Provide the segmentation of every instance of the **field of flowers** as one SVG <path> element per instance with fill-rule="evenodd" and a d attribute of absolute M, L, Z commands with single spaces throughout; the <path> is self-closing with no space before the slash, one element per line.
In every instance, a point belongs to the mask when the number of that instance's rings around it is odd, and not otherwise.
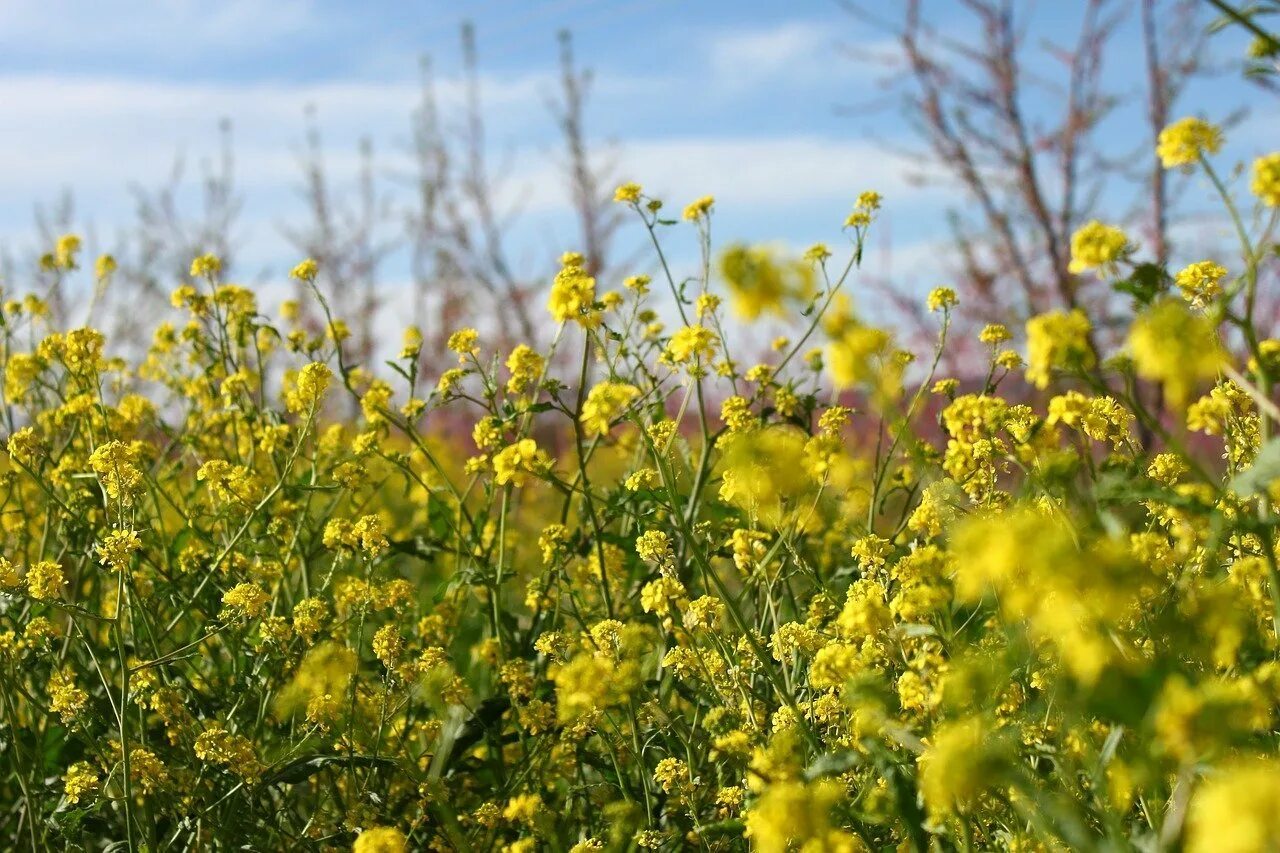
<path fill-rule="evenodd" d="M 1228 181 L 1213 166 L 1222 130 L 1187 118 L 1160 135 L 1164 166 L 1198 171 L 1232 220 L 1240 251 L 1166 272 L 1119 228 L 1091 221 L 1072 240 L 1072 272 L 1109 281 L 1132 309 L 1126 329 L 1100 329 L 1084 304 L 980 331 L 990 368 L 974 382 L 938 375 L 957 300 L 947 287 L 927 295 L 937 328 L 933 349 L 917 353 L 855 315 L 849 293 L 883 201 L 874 191 L 859 196 L 838 240 L 789 261 L 753 248 L 712 249 L 710 197 L 674 216 L 632 183 L 615 194 L 651 236 L 656 276 L 597 283 L 578 254 L 566 253 L 545 303 L 554 339 L 496 352 L 474 328 L 448 340 L 457 367 L 424 377 L 421 333 L 409 328 L 399 355 L 382 366 L 352 364 L 309 260 L 293 269 L 328 322 L 319 332 L 262 315 L 253 292 L 223 281 L 218 257 L 199 256 L 172 297 L 185 322 L 160 324 L 145 356 L 127 361 L 94 328 L 50 329 L 41 298 L 13 294 L 3 305 L 3 555 L 0 566 L 0 838 L 12 850 L 739 850 L 1269 850 L 1280 840 L 1280 573 L 1277 566 L 1280 342 L 1258 299 L 1276 264 L 1280 154 L 1265 155 Z M 791 312 L 797 331 L 754 365 L 726 350 L 736 313 Z M 92 275 L 108 287 L 114 261 L 80 259 L 80 240 L 69 234 L 43 260 L 54 276 Z M 694 228 L 703 246 L 701 272 L 684 282 L 669 274 L 662 234 Z"/>

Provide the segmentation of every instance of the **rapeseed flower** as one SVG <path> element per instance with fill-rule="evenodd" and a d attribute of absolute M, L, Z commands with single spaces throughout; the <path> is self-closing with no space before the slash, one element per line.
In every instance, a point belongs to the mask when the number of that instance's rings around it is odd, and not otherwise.
<path fill-rule="evenodd" d="M 1226 357 L 1211 321 L 1202 315 L 1194 314 L 1178 301 L 1166 299 L 1151 307 L 1136 319 L 1129 333 L 1128 341 L 1137 373 L 1144 378 L 1160 382 L 1168 399 L 1175 407 L 1184 408 L 1197 384 L 1215 378 Z"/>
<path fill-rule="evenodd" d="M 593 387 L 584 401 L 579 419 L 587 436 L 607 435 L 614 423 L 640 395 L 640 390 L 631 384 L 614 382 L 604 382 Z"/>
<path fill-rule="evenodd" d="M 1095 357 L 1088 338 L 1092 326 L 1086 315 L 1078 309 L 1067 313 L 1054 311 L 1032 318 L 1027 324 L 1027 379 L 1039 388 L 1047 387 L 1052 377 L 1052 369 L 1059 368 L 1087 370 L 1095 364 Z"/>
<path fill-rule="evenodd" d="M 1221 128 L 1196 117 L 1187 117 L 1171 124 L 1160 132 L 1157 142 L 1157 153 L 1165 169 L 1193 165 L 1205 156 L 1217 153 L 1223 144 L 1223 136 Z"/>
<path fill-rule="evenodd" d="M 3 306 L 7 456 L 1 465 L 0 660 L 4 713 L 41 737 L 41 750 L 0 750 L 1 786 L 24 834 L 8 846 L 92 846 L 87 830 L 148 844 L 153 823 L 171 847 L 225 847 L 235 826 L 251 827 L 250 846 L 282 838 L 361 850 L 754 847 L 783 850 L 1140 845 L 1169 828 L 1146 804 L 1186 802 L 1185 848 L 1254 850 L 1275 835 L 1268 760 L 1280 683 L 1271 568 L 1280 486 L 1269 479 L 1277 422 L 1264 387 L 1280 374 L 1280 341 L 1261 323 L 1252 275 L 1275 246 L 1265 230 L 1230 284 L 1231 257 L 1135 275 L 1129 301 L 1080 289 L 1077 309 L 1051 310 L 1027 322 L 1026 377 L 1012 343 L 1013 302 L 985 326 L 944 287 L 921 300 L 946 320 L 924 347 L 858 318 L 848 289 L 882 198 L 864 193 L 851 215 L 849 273 L 820 244 L 797 261 L 776 250 L 730 246 L 717 276 L 675 285 L 687 321 L 673 327 L 643 274 L 597 296 L 593 260 L 567 253 L 548 299 L 555 325 L 522 342 L 447 307 L 453 335 L 411 326 L 382 363 L 352 344 L 360 317 L 331 316 L 310 261 L 293 270 L 302 289 L 281 330 L 205 256 L 174 295 L 183 317 L 160 324 L 140 353 L 92 328 L 59 328 L 57 305 L 14 293 Z M 1072 258 L 1083 271 L 1146 263 L 1120 231 L 1093 222 L 1080 233 Z M 1215 141 L 1186 125 L 1165 135 L 1173 161 L 1207 157 Z M 722 314 L 740 299 L 781 326 L 744 339 Z M 622 185 L 617 198 L 656 235 L 669 224 L 637 185 Z M 76 242 L 42 260 L 49 283 L 75 266 Z M 708 261 L 710 200 L 691 211 Z"/>
<path fill-rule="evenodd" d="M 1121 229 L 1092 220 L 1074 232 L 1071 239 L 1071 260 L 1069 266 L 1070 271 L 1077 274 L 1096 269 L 1101 273 L 1107 275 L 1113 273 L 1119 261 L 1123 259 L 1130 248 L 1128 237 Z"/>
<path fill-rule="evenodd" d="M 1280 207 L 1280 153 L 1273 153 L 1258 158 L 1253 162 L 1250 190 L 1265 207 Z"/>

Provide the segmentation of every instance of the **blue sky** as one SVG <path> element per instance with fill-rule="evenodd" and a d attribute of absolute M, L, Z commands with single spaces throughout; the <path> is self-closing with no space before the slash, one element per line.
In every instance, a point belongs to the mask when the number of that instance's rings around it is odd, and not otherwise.
<path fill-rule="evenodd" d="M 333 175 L 350 185 L 360 137 L 372 139 L 383 174 L 394 171 L 407 140 L 421 54 L 433 56 L 445 105 L 456 103 L 460 22 L 471 19 L 477 30 L 493 154 L 510 163 L 505 199 L 524 210 L 514 232 L 520 263 L 535 271 L 572 244 L 573 233 L 560 183 L 556 132 L 544 104 L 555 88 L 557 30 L 573 30 L 578 57 L 597 74 L 588 119 L 590 136 L 607 147 L 619 178 L 636 180 L 676 205 L 708 192 L 717 196 L 717 235 L 798 245 L 839 238 L 838 226 L 859 190 L 879 188 L 888 200 L 872 267 L 909 287 L 929 287 L 945 274 L 944 211 L 964 204 L 955 187 L 920 181 L 919 145 L 883 84 L 884 68 L 864 58 L 891 50 L 886 35 L 846 14 L 833 0 L 778 3 L 753 0 L 619 0 L 334 2 L 330 0 L 159 0 L 118 4 L 100 0 L 5 0 L 0 9 L 0 244 L 15 252 L 35 248 L 32 210 L 71 190 L 76 200 L 77 225 L 108 249 L 132 216 L 130 185 L 157 186 L 180 153 L 193 165 L 215 153 L 219 119 L 233 122 L 239 184 L 245 203 L 240 222 L 243 278 L 259 281 L 279 277 L 294 259 L 279 229 L 304 215 L 296 153 L 304 135 L 304 105 L 314 104 Z M 1175 112 L 1219 119 L 1240 107 L 1251 110 L 1231 136 L 1228 161 L 1274 149 L 1277 127 L 1272 103 L 1229 71 L 1188 91 Z M 1082 3 L 1043 2 L 1030 5 L 1028 69 L 1048 75 L 1053 69 L 1041 42 L 1074 39 Z M 1142 83 L 1137 23 L 1131 14 L 1122 24 L 1106 67 L 1118 91 L 1140 95 Z M 925 3 L 928 20 L 944 32 L 963 32 L 968 21 L 955 2 Z M 1113 155 L 1129 152 L 1139 125 L 1132 110 L 1108 123 Z M 1112 217 L 1122 217 L 1133 199 L 1113 186 L 1101 200 Z M 1242 41 L 1229 34 L 1212 42 L 1212 51 L 1226 61 L 1240 56 Z M 383 272 L 392 286 L 405 267 L 394 258 Z M 640 245 L 634 231 L 621 240 Z"/>

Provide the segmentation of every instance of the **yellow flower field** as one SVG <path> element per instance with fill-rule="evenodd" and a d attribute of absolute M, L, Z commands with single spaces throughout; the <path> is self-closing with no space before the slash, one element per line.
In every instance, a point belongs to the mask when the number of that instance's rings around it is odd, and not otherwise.
<path fill-rule="evenodd" d="M 936 341 L 918 352 L 854 312 L 856 274 L 887 199 L 866 191 L 831 241 L 792 258 L 768 248 L 710 245 L 714 200 L 703 196 L 674 217 L 638 184 L 621 185 L 615 199 L 653 238 L 655 275 L 598 282 L 572 251 L 547 289 L 547 338 L 498 351 L 476 327 L 452 333 L 447 371 L 421 375 L 423 335 L 413 328 L 387 365 L 353 364 L 308 259 L 292 271 L 326 321 L 319 329 L 269 319 L 252 291 L 224 281 L 219 257 L 198 256 L 172 296 L 185 321 L 158 325 L 146 353 L 126 359 L 94 328 L 52 329 L 40 298 L 10 293 L 0 316 L 4 369 L 0 590 L 0 825 L 6 850 L 716 850 L 1109 850 L 1265 851 L 1280 840 L 1279 409 L 1280 339 L 1258 307 L 1280 220 L 1280 153 L 1261 158 L 1234 183 L 1214 170 L 1223 130 L 1195 118 L 1171 124 L 1157 144 L 1163 164 L 1208 175 L 1240 241 L 1236 253 L 1153 274 L 1140 242 L 1113 225 L 1089 221 L 1071 240 L 1071 272 L 1112 282 L 1131 306 L 1123 329 L 1100 327 L 1085 302 L 1031 318 L 1024 330 L 989 324 L 972 343 L 986 354 L 985 380 L 940 375 L 958 297 L 944 286 L 926 296 Z M 730 350 L 732 324 L 765 314 L 792 318 L 795 331 L 757 364 Z M 50 274 L 111 280 L 115 261 L 82 259 L 80 239 L 68 234 L 43 259 Z M 662 253 L 664 234 L 692 228 L 704 250 L 696 275 L 677 281 Z"/>

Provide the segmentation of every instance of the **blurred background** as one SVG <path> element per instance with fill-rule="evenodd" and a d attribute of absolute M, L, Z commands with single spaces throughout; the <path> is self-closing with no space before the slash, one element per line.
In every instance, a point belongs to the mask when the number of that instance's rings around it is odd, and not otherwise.
<path fill-rule="evenodd" d="M 1069 234 L 1093 216 L 1127 226 L 1151 260 L 1197 261 L 1231 236 L 1205 191 L 1188 192 L 1186 177 L 1159 169 L 1153 139 L 1162 126 L 1185 115 L 1201 115 L 1228 127 L 1221 171 L 1275 147 L 1280 121 L 1269 58 L 1218 3 L 1157 0 L 906 2 L 902 3 L 590 0 L 342 3 L 323 0 L 115 3 L 84 0 L 5 0 L 0 10 L 0 276 L 6 294 L 45 290 L 68 322 L 85 322 L 93 272 L 56 282 L 40 269 L 39 258 L 62 232 L 83 234 L 88 254 L 112 253 L 120 268 L 94 308 L 94 323 L 123 339 L 154 322 L 123 311 L 147 291 L 166 294 L 185 279 L 191 256 L 211 250 L 223 257 L 227 280 L 256 287 L 268 314 L 295 293 L 286 273 L 303 256 L 320 261 L 323 286 L 355 330 L 354 348 L 370 357 L 408 321 L 421 324 L 431 352 L 456 325 L 482 317 L 498 340 L 537 335 L 545 287 L 563 250 L 582 250 L 606 289 L 656 265 L 644 232 L 611 197 L 618 182 L 637 181 L 676 213 L 695 196 L 715 195 L 715 241 L 769 243 L 783 256 L 820 241 L 841 245 L 840 225 L 860 190 L 877 189 L 886 199 L 854 297 L 859 311 L 911 333 L 922 293 L 942 283 L 957 288 L 969 322 L 1011 322 L 1081 294 L 1095 300 L 1066 269 Z M 696 235 L 686 228 L 665 238 L 677 270 L 692 270 L 698 255 Z"/>

